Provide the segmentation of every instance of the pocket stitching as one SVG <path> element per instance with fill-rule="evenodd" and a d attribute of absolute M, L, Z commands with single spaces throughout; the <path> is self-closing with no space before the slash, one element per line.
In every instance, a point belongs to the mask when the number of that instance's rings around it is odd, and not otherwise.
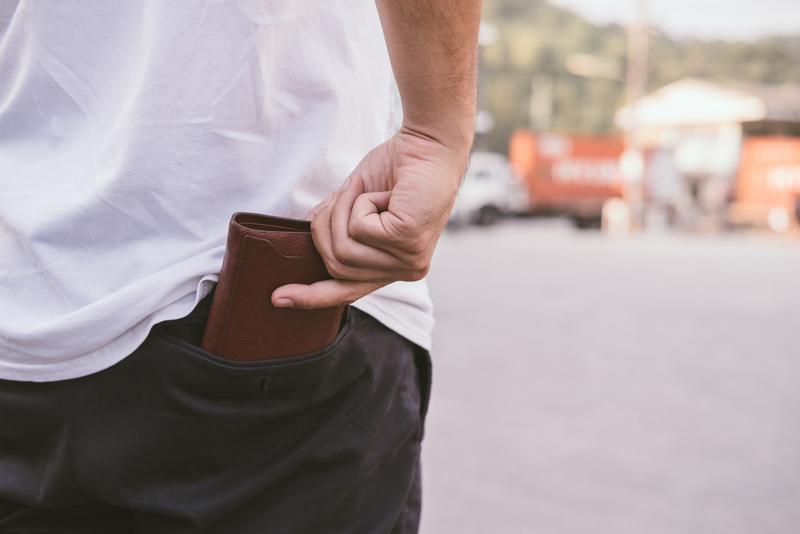
<path fill-rule="evenodd" d="M 355 317 L 352 313 L 349 319 L 331 344 L 316 351 L 288 357 L 272 359 L 248 361 L 238 361 L 222 358 L 180 339 L 157 328 L 153 329 L 157 338 L 161 341 L 179 349 L 185 350 L 202 361 L 205 365 L 239 371 L 258 370 L 270 369 L 270 371 L 277 371 L 290 372 L 295 367 L 313 362 L 329 355 L 344 342 L 353 329 L 353 324 Z"/>

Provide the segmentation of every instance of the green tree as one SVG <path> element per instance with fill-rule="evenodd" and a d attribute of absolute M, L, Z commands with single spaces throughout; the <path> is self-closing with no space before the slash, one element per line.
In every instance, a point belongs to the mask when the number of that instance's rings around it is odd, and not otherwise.
<path fill-rule="evenodd" d="M 482 149 L 506 152 L 509 137 L 516 128 L 528 126 L 531 83 L 535 76 L 549 76 L 553 79 L 551 131 L 571 133 L 602 134 L 615 132 L 614 113 L 624 103 L 625 85 L 622 80 L 583 77 L 570 73 L 565 66 L 570 54 L 591 54 L 617 60 L 624 64 L 627 51 L 627 32 L 618 25 L 599 26 L 591 24 L 571 11 L 554 6 L 542 0 L 486 0 L 483 19 L 496 25 L 500 33 L 498 41 L 481 50 L 481 107 L 495 115 L 496 125 L 492 132 L 480 136 L 478 143 Z M 737 42 L 686 40 L 676 41 L 654 30 L 651 35 L 648 80 L 648 90 L 653 90 L 684 77 L 693 77 L 714 81 L 739 81 L 778 84 L 789 82 L 800 83 L 800 36 L 767 38 L 754 42 Z"/>

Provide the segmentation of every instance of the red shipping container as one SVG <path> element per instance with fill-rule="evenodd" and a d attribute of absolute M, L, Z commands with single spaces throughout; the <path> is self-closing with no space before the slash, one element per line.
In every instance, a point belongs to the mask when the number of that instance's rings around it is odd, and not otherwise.
<path fill-rule="evenodd" d="M 530 206 L 532 210 L 543 210 L 556 211 L 583 216 L 599 216 L 602 204 L 607 198 L 622 197 L 623 182 L 619 167 L 619 160 L 624 148 L 623 140 L 619 137 L 575 136 L 548 134 L 537 134 L 523 129 L 515 132 L 510 140 L 509 159 L 526 181 L 530 194 Z"/>
<path fill-rule="evenodd" d="M 742 218 L 759 218 L 773 208 L 782 207 L 792 213 L 795 208 L 795 203 L 800 193 L 800 139 L 788 137 L 751 137 L 744 140 L 742 148 L 739 170 L 736 182 L 734 211 L 738 212 Z"/>

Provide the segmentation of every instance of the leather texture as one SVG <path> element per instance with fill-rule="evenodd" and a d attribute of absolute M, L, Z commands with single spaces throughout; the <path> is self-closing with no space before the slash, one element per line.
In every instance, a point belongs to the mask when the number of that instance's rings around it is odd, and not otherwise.
<path fill-rule="evenodd" d="M 310 230 L 310 222 L 249 213 L 235 213 L 230 222 L 225 255 L 201 346 L 203 350 L 229 360 L 250 361 L 289 357 L 319 350 L 333 342 L 338 334 L 345 306 L 311 310 L 273 307 L 270 295 L 280 286 L 291 283 L 308 284 L 331 278 L 313 242 Z"/>

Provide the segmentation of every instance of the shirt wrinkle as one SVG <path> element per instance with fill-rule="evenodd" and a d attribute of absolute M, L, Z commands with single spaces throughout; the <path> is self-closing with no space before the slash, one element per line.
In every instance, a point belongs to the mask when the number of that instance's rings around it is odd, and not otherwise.
<path fill-rule="evenodd" d="M 71 310 L 76 310 L 75 306 L 62 289 L 54 280 L 48 271 L 48 270 L 43 267 L 36 256 L 32 252 L 26 244 L 24 240 L 7 224 L 0 218 L 0 223 L 7 232 L 7 234 L 12 236 L 20 246 L 36 270 L 41 273 L 56 292 L 59 297 L 67 306 Z"/>
<path fill-rule="evenodd" d="M 259 144 L 268 145 L 272 143 L 272 140 L 268 137 L 260 134 L 249 132 L 224 129 L 215 129 L 214 133 L 227 138 Z"/>
<path fill-rule="evenodd" d="M 76 105 L 92 126 L 95 117 L 91 110 L 101 109 L 101 99 L 92 89 L 75 71 L 71 69 L 48 50 L 35 36 L 31 36 L 34 42 L 33 51 L 39 63 L 48 75 Z"/>
<path fill-rule="evenodd" d="M 242 77 L 249 66 L 247 62 L 242 62 L 237 71 L 231 79 L 229 83 L 224 87 L 220 93 L 208 106 L 210 108 L 217 106 L 223 99 L 227 95 L 231 92 L 231 90 L 235 87 Z"/>
<path fill-rule="evenodd" d="M 156 218 L 159 222 L 162 232 L 169 226 L 169 232 L 174 232 L 176 237 L 181 237 L 196 241 L 203 241 L 203 237 L 189 226 L 183 219 L 184 215 L 180 210 L 176 208 L 171 200 L 161 194 L 156 189 L 150 189 L 149 194 L 158 205 L 160 209 Z M 164 216 L 168 216 L 168 221 Z"/>
<path fill-rule="evenodd" d="M 141 224 L 157 232 L 159 229 L 159 222 L 147 208 L 137 199 L 128 193 L 124 203 L 120 200 L 112 200 L 106 197 L 111 195 L 102 190 L 95 184 L 94 190 L 96 194 L 96 198 L 113 210 L 136 223 Z M 94 209 L 95 214 L 101 209 Z M 110 216 L 108 220 L 114 220 Z"/>

